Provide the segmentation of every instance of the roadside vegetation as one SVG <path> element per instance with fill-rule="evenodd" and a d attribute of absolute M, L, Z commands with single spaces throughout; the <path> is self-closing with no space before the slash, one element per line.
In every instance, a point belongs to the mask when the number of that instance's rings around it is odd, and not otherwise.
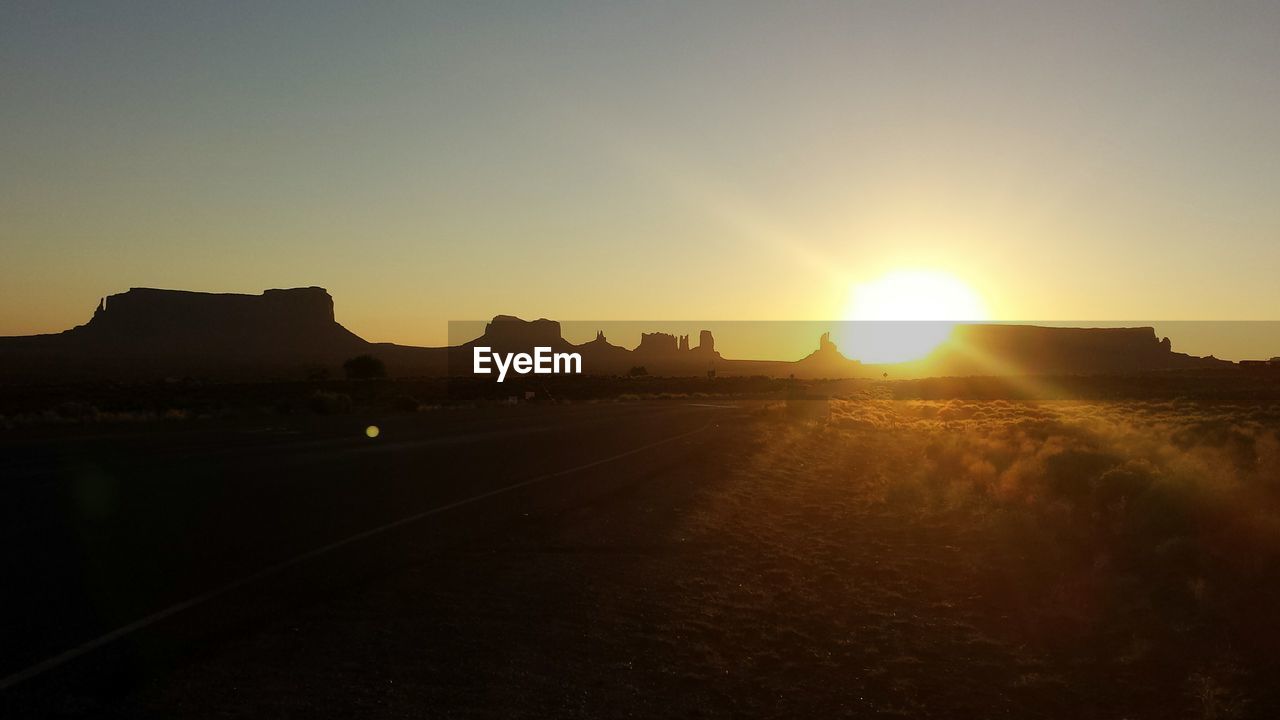
<path fill-rule="evenodd" d="M 821 628 L 843 641 L 816 640 L 815 652 L 853 653 L 864 670 L 854 683 L 872 694 L 895 699 L 894 711 L 917 717 L 940 709 L 1005 707 L 1023 717 L 1096 708 L 1100 717 L 1272 717 L 1278 701 L 1273 675 L 1280 631 L 1280 469 L 1280 404 L 1202 403 L 1183 399 L 1117 401 L 900 400 L 873 391 L 832 401 L 827 419 L 799 421 L 780 404 L 762 413 L 761 431 L 733 481 L 700 515 L 690 533 L 736 540 L 714 562 L 747 578 L 765 578 L 790 623 L 820 638 Z"/>

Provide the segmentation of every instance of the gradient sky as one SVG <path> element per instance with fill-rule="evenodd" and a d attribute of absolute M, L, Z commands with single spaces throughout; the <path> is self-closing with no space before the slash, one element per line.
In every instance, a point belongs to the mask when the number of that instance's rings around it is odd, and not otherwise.
<path fill-rule="evenodd" d="M 996 319 L 1276 319 L 1280 314 L 1280 2 L 1002 3 L 536 3 L 460 4 L 5 2 L 0 18 L 0 335 L 55 331 L 86 321 L 98 297 L 138 286 L 254 293 L 268 287 L 323 285 L 335 295 L 339 320 L 369 340 L 425 344 L 445 342 L 448 320 L 508 314 L 562 318 L 821 319 L 844 313 L 851 285 L 903 267 L 944 269 L 978 289 Z"/>

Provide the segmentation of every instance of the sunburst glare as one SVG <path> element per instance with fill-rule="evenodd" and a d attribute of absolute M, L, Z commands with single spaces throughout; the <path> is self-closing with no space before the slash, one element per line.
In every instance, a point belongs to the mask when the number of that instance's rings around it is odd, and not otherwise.
<path fill-rule="evenodd" d="M 894 270 L 874 280 L 853 286 L 843 318 L 847 320 L 836 333 L 841 346 L 849 356 L 868 363 L 903 362 L 923 358 L 948 338 L 957 322 L 986 320 L 989 315 L 980 294 L 962 280 L 942 270 Z"/>

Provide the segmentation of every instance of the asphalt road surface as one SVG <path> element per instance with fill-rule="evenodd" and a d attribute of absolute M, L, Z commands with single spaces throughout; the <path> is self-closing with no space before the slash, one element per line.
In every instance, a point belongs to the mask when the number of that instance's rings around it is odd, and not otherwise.
<path fill-rule="evenodd" d="M 619 559 L 671 549 L 668 528 L 698 484 L 712 478 L 735 446 L 742 407 L 675 402 L 449 410 L 378 418 L 336 417 L 218 425 L 184 423 L 97 432 L 8 436 L 0 447 L 0 577 L 4 578 L 0 610 L 0 708 L 6 717 L 71 716 L 508 716 L 542 711 L 596 713 L 602 708 L 582 705 L 576 678 L 555 673 L 559 640 L 584 633 L 602 618 L 589 591 L 596 578 L 541 571 L 540 557 L 579 553 Z M 508 637 L 512 627 L 529 629 L 521 638 Z"/>

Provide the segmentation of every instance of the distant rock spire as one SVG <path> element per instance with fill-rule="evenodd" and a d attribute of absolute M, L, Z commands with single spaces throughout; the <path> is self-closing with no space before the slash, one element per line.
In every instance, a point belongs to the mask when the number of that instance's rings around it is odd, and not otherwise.
<path fill-rule="evenodd" d="M 711 331 L 707 330 L 700 330 L 700 340 L 698 348 L 701 351 L 709 353 L 714 352 L 715 344 Z"/>
<path fill-rule="evenodd" d="M 831 352 L 837 350 L 835 343 L 830 338 L 830 332 L 825 332 L 820 336 L 819 347 L 819 352 Z"/>

